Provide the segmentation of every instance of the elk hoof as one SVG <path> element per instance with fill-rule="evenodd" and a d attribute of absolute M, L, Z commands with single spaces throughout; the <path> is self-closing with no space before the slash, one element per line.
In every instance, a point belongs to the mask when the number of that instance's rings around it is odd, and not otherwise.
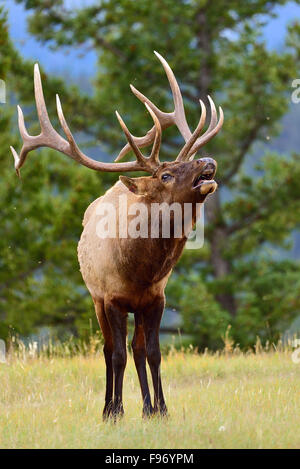
<path fill-rule="evenodd" d="M 143 409 L 142 417 L 145 419 L 149 418 L 154 414 L 154 410 L 152 406 L 153 405 L 146 405 L 148 406 L 144 406 Z"/>

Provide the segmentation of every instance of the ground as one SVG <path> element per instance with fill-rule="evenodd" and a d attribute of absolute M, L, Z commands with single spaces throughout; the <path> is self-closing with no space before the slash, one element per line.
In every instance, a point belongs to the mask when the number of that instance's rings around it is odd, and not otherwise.
<path fill-rule="evenodd" d="M 104 399 L 105 367 L 102 355 L 44 358 L 30 357 L 9 359 L 6 364 L 0 364 L 0 448 L 160 448 L 300 448 L 299 408 L 300 404 L 300 364 L 292 361 L 290 352 L 275 351 L 266 353 L 218 355 L 175 352 L 163 357 L 162 372 L 166 399 L 170 415 L 168 419 L 153 418 L 147 421 L 141 418 L 142 409 L 140 391 L 132 358 L 129 356 L 125 377 L 124 397 L 125 417 L 116 424 L 102 422 L 101 415 Z"/>

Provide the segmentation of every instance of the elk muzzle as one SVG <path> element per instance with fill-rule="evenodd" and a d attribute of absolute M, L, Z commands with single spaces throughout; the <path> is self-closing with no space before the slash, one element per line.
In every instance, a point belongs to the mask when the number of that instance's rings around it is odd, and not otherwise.
<path fill-rule="evenodd" d="M 201 195 L 207 195 L 214 192 L 217 188 L 217 183 L 213 179 L 216 173 L 217 165 L 216 161 L 211 158 L 202 158 L 197 160 L 197 163 L 202 166 L 200 172 L 194 180 L 193 185 L 193 190 L 199 191 Z"/>

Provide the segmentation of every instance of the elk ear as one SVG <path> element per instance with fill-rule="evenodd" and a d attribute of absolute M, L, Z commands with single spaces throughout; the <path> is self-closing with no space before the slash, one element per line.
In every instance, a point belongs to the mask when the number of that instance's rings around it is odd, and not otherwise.
<path fill-rule="evenodd" d="M 126 176 L 120 175 L 122 176 L 119 176 L 120 181 L 132 192 L 137 195 L 146 195 L 148 192 L 148 187 L 149 179 L 152 179 L 148 177 L 132 178 Z"/>
<path fill-rule="evenodd" d="M 119 179 L 131 192 L 136 193 L 137 191 L 137 187 L 136 180 L 133 178 L 132 178 L 125 176 L 121 175 L 120 177 L 119 175 Z"/>

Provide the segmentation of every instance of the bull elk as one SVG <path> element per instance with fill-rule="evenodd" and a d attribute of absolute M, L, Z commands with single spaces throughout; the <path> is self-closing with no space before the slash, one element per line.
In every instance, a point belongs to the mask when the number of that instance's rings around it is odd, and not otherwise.
<path fill-rule="evenodd" d="M 193 159 L 198 150 L 218 133 L 223 123 L 223 112 L 219 107 L 219 120 L 213 100 L 208 96 L 210 107 L 210 122 L 206 131 L 200 135 L 206 120 L 206 107 L 200 99 L 201 114 L 199 122 L 194 132 L 190 131 L 185 115 L 182 96 L 176 79 L 169 65 L 161 55 L 155 52 L 165 71 L 171 88 L 174 104 L 174 111 L 169 113 L 161 111 L 145 96 L 131 85 L 131 90 L 146 107 L 155 123 L 143 138 L 132 136 L 118 112 L 117 117 L 128 141 L 113 164 L 92 160 L 80 150 L 66 122 L 58 95 L 56 96 L 58 116 L 66 137 L 62 138 L 51 125 L 45 104 L 38 64 L 34 70 L 35 99 L 41 132 L 38 136 L 30 136 L 26 130 L 22 109 L 18 107 L 19 128 L 23 143 L 20 155 L 12 148 L 17 175 L 30 151 L 39 147 L 49 147 L 65 154 L 81 164 L 97 171 L 119 172 L 142 171 L 151 175 L 134 178 L 120 176 L 119 181 L 102 196 L 96 199 L 86 210 L 83 222 L 84 227 L 78 247 L 78 255 L 81 273 L 94 302 L 96 314 L 104 336 L 104 354 L 106 365 L 106 391 L 103 418 L 120 416 L 124 413 L 122 399 L 123 378 L 127 357 L 127 312 L 134 313 L 135 327 L 132 343 L 133 355 L 140 384 L 143 403 L 143 417 L 158 413 L 164 416 L 167 412 L 162 388 L 160 372 L 161 356 L 159 342 L 159 328 L 165 304 L 164 290 L 172 270 L 181 254 L 187 239 L 186 232 L 176 238 L 172 232 L 168 238 L 161 236 L 161 229 L 157 237 L 122 237 L 118 235 L 100 239 L 96 231 L 102 204 L 109 203 L 118 211 L 123 210 L 119 204 L 120 196 L 126 195 L 128 212 L 124 215 L 130 220 L 129 209 L 137 201 L 149 208 L 154 203 L 178 204 L 182 206 L 187 203 L 193 206 L 190 222 L 190 230 L 196 221 L 197 213 L 196 206 L 204 202 L 206 196 L 216 191 L 217 185 L 213 179 L 218 164 L 211 158 Z M 162 130 L 175 124 L 186 142 L 174 162 L 161 162 L 159 158 Z M 146 371 L 146 358 L 150 367 L 154 391 L 154 401 L 152 406 Z M 131 149 L 137 158 L 134 162 L 118 162 Z M 140 149 L 153 143 L 150 156 L 144 156 Z"/>

